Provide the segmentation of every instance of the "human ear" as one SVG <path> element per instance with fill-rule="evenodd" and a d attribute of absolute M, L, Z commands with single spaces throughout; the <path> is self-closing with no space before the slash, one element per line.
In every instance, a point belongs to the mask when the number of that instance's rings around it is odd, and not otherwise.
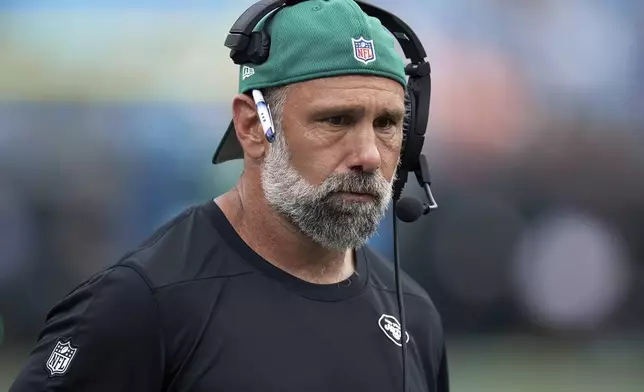
<path fill-rule="evenodd" d="M 237 137 L 242 148 L 245 154 L 253 159 L 260 159 L 264 156 L 266 149 L 265 137 L 262 131 L 262 127 L 258 117 L 254 101 L 252 98 L 245 94 L 239 94 L 233 100 L 233 120 Z"/>

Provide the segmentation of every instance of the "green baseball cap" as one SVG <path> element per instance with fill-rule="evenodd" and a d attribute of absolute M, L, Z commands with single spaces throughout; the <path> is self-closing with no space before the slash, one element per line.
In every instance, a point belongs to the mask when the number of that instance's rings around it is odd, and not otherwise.
<path fill-rule="evenodd" d="M 245 93 L 255 89 L 274 87 L 320 78 L 344 75 L 373 75 L 393 79 L 405 87 L 406 82 L 403 58 L 395 51 L 394 38 L 378 19 L 368 15 L 352 0 L 308 0 L 295 5 L 282 8 L 266 17 L 260 22 L 255 30 L 264 26 L 271 39 L 268 59 L 262 64 L 249 63 L 240 65 L 239 76 L 239 93 Z M 214 164 L 243 158 L 243 151 L 236 135 L 233 122 L 231 121 L 213 157 Z"/>

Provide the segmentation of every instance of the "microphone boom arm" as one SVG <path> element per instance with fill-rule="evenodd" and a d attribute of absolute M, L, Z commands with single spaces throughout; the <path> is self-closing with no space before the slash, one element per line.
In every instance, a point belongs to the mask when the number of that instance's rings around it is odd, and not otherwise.
<path fill-rule="evenodd" d="M 427 159 L 425 155 L 421 153 L 419 157 L 419 166 L 415 172 L 416 177 L 420 185 L 423 189 L 428 200 L 430 204 L 429 205 L 430 210 L 435 210 L 438 206 L 431 190 L 431 178 L 429 170 L 429 165 Z"/>

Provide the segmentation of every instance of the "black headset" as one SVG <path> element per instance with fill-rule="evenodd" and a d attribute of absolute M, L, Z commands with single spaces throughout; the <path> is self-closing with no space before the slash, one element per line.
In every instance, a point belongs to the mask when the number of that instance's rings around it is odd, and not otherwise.
<path fill-rule="evenodd" d="M 425 59 L 426 53 L 418 37 L 408 25 L 396 16 L 371 4 L 356 0 L 357 5 L 368 15 L 379 19 L 385 28 L 389 30 L 397 40 L 410 63 L 406 65 L 405 72 L 408 77 L 407 88 L 409 99 L 407 103 L 408 119 L 403 126 L 403 138 L 400 163 L 397 172 L 397 178 L 393 186 L 393 201 L 399 199 L 410 172 L 415 173 L 422 186 L 430 184 L 427 164 L 425 158 L 421 153 L 427 128 L 431 90 L 430 65 Z M 265 17 L 279 8 L 295 5 L 307 0 L 263 0 L 254 4 L 239 17 L 230 30 L 224 45 L 231 50 L 230 56 L 234 63 L 239 65 L 248 63 L 261 64 L 267 60 L 270 52 L 270 36 L 265 30 L 255 31 L 256 25 Z"/>

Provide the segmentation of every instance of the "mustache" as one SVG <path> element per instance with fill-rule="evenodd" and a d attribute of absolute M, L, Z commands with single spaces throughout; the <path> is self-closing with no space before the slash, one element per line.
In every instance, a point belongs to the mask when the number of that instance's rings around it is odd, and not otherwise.
<path fill-rule="evenodd" d="M 349 172 L 347 173 L 335 174 L 327 178 L 324 183 L 324 193 L 329 194 L 335 192 L 343 192 L 367 194 L 379 198 L 383 197 L 391 186 L 391 183 L 382 176 L 379 172 L 375 173 L 359 172 Z"/>

